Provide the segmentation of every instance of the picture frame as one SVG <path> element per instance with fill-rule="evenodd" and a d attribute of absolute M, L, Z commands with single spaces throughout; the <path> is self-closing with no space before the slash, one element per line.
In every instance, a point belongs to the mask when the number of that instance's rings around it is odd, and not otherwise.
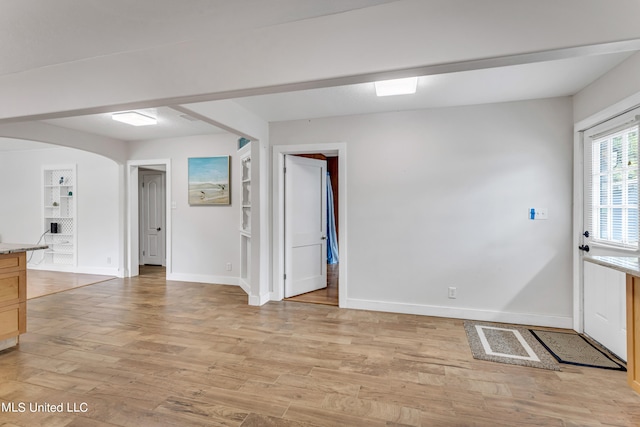
<path fill-rule="evenodd" d="M 249 139 L 242 137 L 238 139 L 238 150 L 242 149 L 243 147 L 247 145 L 251 142 Z"/>
<path fill-rule="evenodd" d="M 225 205 L 231 205 L 230 172 L 230 156 L 200 157 L 188 158 L 188 198 L 190 206 Z"/>

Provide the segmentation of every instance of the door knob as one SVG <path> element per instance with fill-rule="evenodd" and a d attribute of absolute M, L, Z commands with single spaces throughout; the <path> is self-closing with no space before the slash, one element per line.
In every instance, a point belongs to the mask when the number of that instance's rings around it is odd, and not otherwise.
<path fill-rule="evenodd" d="M 159 227 L 158 226 L 157 231 L 161 231 L 161 227 Z"/>
<path fill-rule="evenodd" d="M 584 237 L 588 238 L 590 235 L 589 231 L 585 231 L 583 234 Z"/>
<path fill-rule="evenodd" d="M 321 240 L 325 240 L 328 238 L 326 236 L 322 236 Z"/>
<path fill-rule="evenodd" d="M 588 252 L 589 252 L 590 249 L 588 245 L 582 245 L 577 248 L 583 251 Z"/>

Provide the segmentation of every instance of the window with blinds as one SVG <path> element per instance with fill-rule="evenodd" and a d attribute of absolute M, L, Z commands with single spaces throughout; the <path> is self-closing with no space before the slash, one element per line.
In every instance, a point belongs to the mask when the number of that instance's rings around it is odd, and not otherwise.
<path fill-rule="evenodd" d="M 634 123 L 605 134 L 596 135 L 592 137 L 591 152 L 591 178 L 590 187 L 591 209 L 590 213 L 592 241 L 623 248 L 638 249 L 638 124 Z"/>

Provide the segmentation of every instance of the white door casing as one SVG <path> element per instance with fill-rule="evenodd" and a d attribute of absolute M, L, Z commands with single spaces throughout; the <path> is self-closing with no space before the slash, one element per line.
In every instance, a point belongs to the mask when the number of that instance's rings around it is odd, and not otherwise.
<path fill-rule="evenodd" d="M 285 161 L 285 298 L 327 287 L 326 201 L 326 161 L 287 155 Z"/>
<path fill-rule="evenodd" d="M 165 206 L 164 197 L 164 173 L 153 171 L 141 171 L 141 228 L 142 242 L 141 247 L 142 253 L 141 260 L 141 264 L 152 265 L 165 265 L 165 237 L 166 230 L 164 216 L 164 210 Z"/>

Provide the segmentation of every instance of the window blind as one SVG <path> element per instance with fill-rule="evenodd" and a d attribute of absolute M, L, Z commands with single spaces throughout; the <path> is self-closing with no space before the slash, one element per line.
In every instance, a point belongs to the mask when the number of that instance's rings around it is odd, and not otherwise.
<path fill-rule="evenodd" d="M 590 165 L 590 177 L 586 177 L 585 193 L 589 200 L 585 219 L 593 241 L 622 248 L 634 249 L 638 248 L 638 141 L 638 122 L 633 122 L 606 132 L 591 136 Z M 585 161 L 589 159 L 587 154 Z"/>

